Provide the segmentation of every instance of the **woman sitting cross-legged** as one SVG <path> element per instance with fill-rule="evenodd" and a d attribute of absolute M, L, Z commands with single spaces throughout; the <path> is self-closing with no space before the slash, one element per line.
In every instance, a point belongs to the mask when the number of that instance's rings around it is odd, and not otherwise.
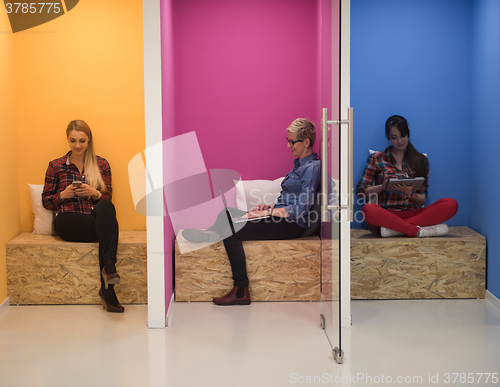
<path fill-rule="evenodd" d="M 220 212 L 213 226 L 206 230 L 187 229 L 183 231 L 183 237 L 189 241 L 197 243 L 204 242 L 214 242 L 222 239 L 230 262 L 234 284 L 233 289 L 223 297 L 217 297 L 213 299 L 214 303 L 220 305 L 248 305 L 251 301 L 249 291 L 249 280 L 247 274 L 245 253 L 241 241 L 258 240 L 270 240 L 291 239 L 300 237 L 309 226 L 310 217 L 309 211 L 313 203 L 321 178 L 321 165 L 316 153 L 312 152 L 316 132 L 313 123 L 306 119 L 295 119 L 287 129 L 288 133 L 286 140 L 293 156 L 295 156 L 294 167 L 281 183 L 282 191 L 275 205 L 271 207 L 265 204 L 260 204 L 247 213 L 236 209 L 231 209 L 232 216 L 243 216 L 249 219 L 246 223 L 233 224 L 234 234 L 225 210 Z M 270 214 L 269 218 L 252 219 Z"/>
<path fill-rule="evenodd" d="M 371 199 L 375 199 L 376 203 L 368 203 L 364 205 L 362 210 L 366 221 L 375 232 L 380 232 L 382 237 L 401 235 L 412 237 L 422 237 L 441 236 L 448 233 L 448 226 L 442 223 L 453 217 L 458 209 L 458 204 L 453 198 L 447 198 L 441 199 L 424 208 L 427 197 L 429 166 L 427 157 L 417 151 L 409 140 L 410 133 L 407 121 L 402 116 L 394 115 L 387 120 L 385 126 L 386 136 L 392 144 L 382 152 L 375 153 L 370 156 L 361 178 L 356 187 L 357 196 Z M 414 190 L 415 184 L 409 185 L 401 183 L 395 185 L 391 191 L 387 190 L 389 179 L 394 178 L 408 178 L 421 177 L 425 178 L 423 186 L 419 190 Z"/>

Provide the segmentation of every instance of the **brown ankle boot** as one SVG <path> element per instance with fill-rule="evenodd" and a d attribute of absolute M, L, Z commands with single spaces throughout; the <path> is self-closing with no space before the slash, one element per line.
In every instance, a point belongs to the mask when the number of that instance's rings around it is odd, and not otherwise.
<path fill-rule="evenodd" d="M 238 289 L 239 288 L 235 286 L 229 293 L 222 297 L 217 297 L 213 298 L 213 302 L 218 305 L 249 305 L 251 302 L 248 286 L 244 288 L 244 296 L 240 298 L 237 298 L 236 295 Z"/>

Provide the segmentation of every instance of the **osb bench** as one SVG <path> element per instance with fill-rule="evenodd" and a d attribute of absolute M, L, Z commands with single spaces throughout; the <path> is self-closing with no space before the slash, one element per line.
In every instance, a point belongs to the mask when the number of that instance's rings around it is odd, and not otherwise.
<path fill-rule="evenodd" d="M 289 240 L 249 241 L 243 242 L 247 263 L 247 270 L 250 283 L 249 290 L 253 301 L 317 301 L 320 297 L 320 240 L 318 236 Z M 222 241 L 212 244 L 207 243 L 197 244 L 187 242 L 179 231 L 176 239 L 175 250 L 175 301 L 211 301 L 213 297 L 220 297 L 227 293 L 233 286 L 231 270 L 225 249 Z"/>
<path fill-rule="evenodd" d="M 448 235 L 442 237 L 424 238 L 392 237 L 382 239 L 379 235 L 363 229 L 351 229 L 351 299 L 403 299 L 452 298 L 485 298 L 486 238 L 467 227 L 451 227 Z"/>
<path fill-rule="evenodd" d="M 28 233 L 23 233 L 7 243 L 6 249 L 7 271 L 7 289 L 11 304 L 100 304 L 98 293 L 100 285 L 100 277 L 98 255 L 98 243 L 79 243 L 67 242 L 58 237 Z M 121 304 L 147 303 L 147 264 L 146 231 L 120 231 L 117 258 L 117 270 L 121 277 L 121 284 L 114 286 Z"/>

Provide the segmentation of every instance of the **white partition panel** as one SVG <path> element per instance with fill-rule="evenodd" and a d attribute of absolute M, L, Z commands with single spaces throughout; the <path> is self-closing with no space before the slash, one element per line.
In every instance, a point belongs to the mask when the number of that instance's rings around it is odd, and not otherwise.
<path fill-rule="evenodd" d="M 145 114 L 146 160 L 146 182 L 154 182 L 154 188 L 161 189 L 163 176 L 163 163 L 161 147 L 162 139 L 162 105 L 161 72 L 161 45 L 160 0 L 143 0 L 144 72 Z M 148 215 L 147 220 L 148 306 L 148 328 L 165 328 L 166 324 L 165 284 L 164 229 L 163 224 L 164 220 L 162 216 Z M 160 214 L 164 213 L 163 204 L 163 195 L 149 195 L 147 201 L 147 214 Z M 149 148 L 157 150 L 153 152 L 148 152 Z"/>

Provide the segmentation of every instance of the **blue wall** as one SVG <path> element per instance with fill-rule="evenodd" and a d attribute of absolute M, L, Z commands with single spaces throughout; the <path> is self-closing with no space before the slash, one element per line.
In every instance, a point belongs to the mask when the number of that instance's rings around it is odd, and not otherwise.
<path fill-rule="evenodd" d="M 471 143 L 471 182 L 470 186 L 471 196 L 471 227 L 487 237 L 487 289 L 500 299 L 500 229 L 500 209 L 497 203 L 500 188 L 498 147 L 500 143 L 500 0 L 475 0 L 473 12 L 474 39 L 473 62 L 473 110 L 472 115 L 474 119 L 469 135 Z"/>
<path fill-rule="evenodd" d="M 355 149 L 354 168 L 355 182 L 359 178 L 365 165 L 369 149 L 382 150 L 389 144 L 384 137 L 384 125 L 386 118 L 393 114 L 400 114 L 408 119 L 411 131 L 411 140 L 419 151 L 428 153 L 431 166 L 428 204 L 442 197 L 453 197 L 459 202 L 459 213 L 447 224 L 469 226 L 487 237 L 487 289 L 500 299 L 500 207 L 496 204 L 500 191 L 500 174 L 497 167 L 500 141 L 500 0 L 351 0 L 351 103 L 355 108 Z M 357 205 L 355 211 L 361 210 L 361 206 Z M 362 226 L 358 221 L 353 227 Z"/>
<path fill-rule="evenodd" d="M 471 175 L 470 139 L 472 116 L 472 0 L 351 0 L 351 104 L 354 108 L 355 126 L 354 149 L 354 182 L 360 178 L 368 157 L 368 149 L 383 150 L 390 144 L 385 137 L 384 127 L 385 119 L 394 114 L 402 115 L 408 120 L 411 132 L 410 139 L 419 152 L 427 153 L 431 167 L 430 171 L 428 204 L 444 197 L 453 197 L 459 202 L 459 212 L 447 225 L 470 225 L 470 193 L 468 181 Z M 362 223 L 353 223 L 353 227 L 361 227 Z M 362 208 L 358 204 L 354 211 L 358 211 Z"/>

